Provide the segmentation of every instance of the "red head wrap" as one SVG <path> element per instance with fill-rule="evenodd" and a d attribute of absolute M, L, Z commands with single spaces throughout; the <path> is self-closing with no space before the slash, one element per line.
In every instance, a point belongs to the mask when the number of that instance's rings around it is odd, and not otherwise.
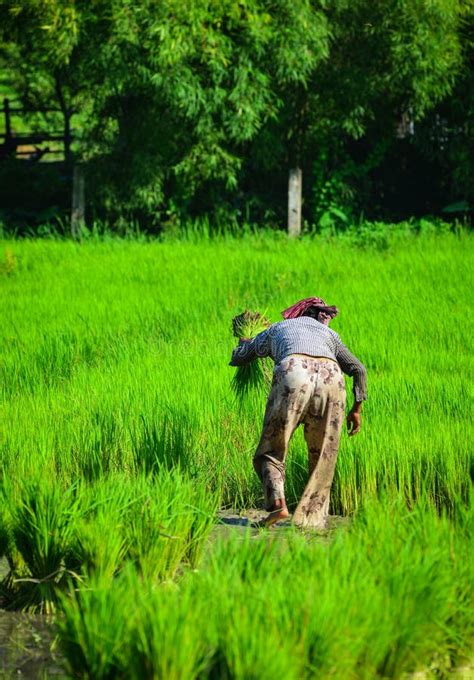
<path fill-rule="evenodd" d="M 316 297 L 311 297 L 302 300 L 282 311 L 282 316 L 286 319 L 291 319 L 300 317 L 311 307 L 316 307 L 319 313 L 317 319 L 320 322 L 327 325 L 331 319 L 335 317 L 338 313 L 337 307 L 327 305 L 322 298 Z"/>

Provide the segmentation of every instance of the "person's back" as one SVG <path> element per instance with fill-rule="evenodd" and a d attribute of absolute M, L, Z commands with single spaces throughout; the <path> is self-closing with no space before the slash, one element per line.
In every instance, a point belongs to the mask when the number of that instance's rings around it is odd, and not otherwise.
<path fill-rule="evenodd" d="M 277 364 L 289 354 L 304 354 L 315 357 L 324 357 L 336 360 L 337 348 L 342 343 L 337 333 L 327 326 L 308 316 L 304 316 L 294 319 L 290 319 L 275 323 L 266 330 L 269 347 L 269 354 Z"/>
<path fill-rule="evenodd" d="M 350 351 L 343 343 L 339 335 L 325 324 L 308 315 L 301 316 L 275 323 L 251 340 L 242 339 L 239 345 L 234 349 L 230 365 L 235 366 L 243 365 L 257 357 L 270 357 L 274 360 L 276 365 L 289 355 L 298 354 L 329 359 L 338 363 L 342 371 L 353 378 L 353 391 L 356 403 L 366 399 L 366 371 L 364 366 Z"/>

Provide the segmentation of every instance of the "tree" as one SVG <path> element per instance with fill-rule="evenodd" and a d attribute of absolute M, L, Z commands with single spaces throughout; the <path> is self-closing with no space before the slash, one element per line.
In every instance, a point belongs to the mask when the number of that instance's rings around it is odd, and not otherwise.
<path fill-rule="evenodd" d="M 328 35 L 326 17 L 306 0 L 265 2 L 225 0 L 221 2 L 169 0 L 159 3 L 149 0 L 111 0 L 93 5 L 78 1 L 73 5 L 63 0 L 31 0 L 2 8 L 4 31 L 10 40 L 3 56 L 24 99 L 59 102 L 67 125 L 81 103 L 82 157 L 100 160 L 96 167 L 105 178 L 104 166 L 109 166 L 108 180 L 103 183 L 103 199 L 111 205 L 119 188 L 125 201 L 156 211 L 163 202 L 166 182 L 182 204 L 189 200 L 200 186 L 213 181 L 229 188 L 235 188 L 242 161 L 240 146 L 253 137 L 267 119 L 277 116 L 281 104 L 275 92 L 275 83 L 287 88 L 304 81 L 319 60 L 327 55 Z"/>
<path fill-rule="evenodd" d="M 338 155 L 347 156 L 350 140 L 374 135 L 377 142 L 363 162 L 368 168 L 381 153 L 400 115 L 409 110 L 419 119 L 452 88 L 461 60 L 461 0 L 333 0 L 161 0 L 104 0 L 98 4 L 81 0 L 0 0 L 0 30 L 5 44 L 0 56 L 24 101 L 57 103 L 63 113 L 64 127 L 70 125 L 72 115 L 79 133 L 74 151 L 87 165 L 96 204 L 109 219 L 140 217 L 160 223 L 168 215 L 188 214 L 227 202 L 238 202 L 241 191 L 256 195 L 262 182 L 266 187 L 280 185 L 281 169 L 308 172 L 317 160 L 320 185 L 332 184 L 326 169 L 338 164 Z M 328 193 L 344 190 L 344 178 L 340 178 Z"/>
<path fill-rule="evenodd" d="M 41 109 L 58 107 L 61 112 L 65 139 L 65 153 L 67 161 L 71 161 L 71 117 L 81 109 L 80 95 L 86 88 L 80 70 L 73 66 L 71 59 L 79 40 L 78 29 L 78 9 L 74 4 L 58 0 L 34 0 L 30 2 L 0 2 L 0 35 L 3 39 L 3 45 L 0 51 L 0 59 L 9 74 L 9 78 L 26 106 L 33 109 Z M 55 115 L 45 114 L 46 123 L 55 123 Z"/>
<path fill-rule="evenodd" d="M 322 200 L 319 212 L 323 213 L 334 204 L 333 199 L 350 189 L 344 182 L 345 177 L 334 170 L 343 166 L 347 175 L 356 172 L 365 173 L 378 162 L 394 138 L 396 125 L 403 112 L 409 112 L 418 121 L 451 90 L 462 65 L 462 3 L 450 0 L 390 0 L 382 2 L 363 0 L 340 0 L 327 6 L 326 15 L 331 36 L 328 58 L 320 61 L 305 80 L 289 98 L 280 90 L 279 95 L 284 102 L 276 123 L 271 120 L 256 138 L 249 159 L 253 167 L 260 165 L 259 159 L 271 150 L 271 167 L 305 168 L 310 172 L 315 161 L 320 165 L 316 168 Z M 351 141 L 374 135 L 376 142 L 367 146 L 365 157 L 353 162 L 348 153 Z"/>

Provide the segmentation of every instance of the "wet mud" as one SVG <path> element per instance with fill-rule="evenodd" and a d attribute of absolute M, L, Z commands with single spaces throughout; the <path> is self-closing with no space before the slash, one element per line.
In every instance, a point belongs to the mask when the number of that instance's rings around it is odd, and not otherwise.
<path fill-rule="evenodd" d="M 66 674 L 61 668 L 60 659 L 54 649 L 55 645 L 55 635 L 53 623 L 43 616 L 0 610 L 0 679 L 6 679 L 21 678 L 29 680 L 39 680 L 45 678 L 67 678 Z"/>

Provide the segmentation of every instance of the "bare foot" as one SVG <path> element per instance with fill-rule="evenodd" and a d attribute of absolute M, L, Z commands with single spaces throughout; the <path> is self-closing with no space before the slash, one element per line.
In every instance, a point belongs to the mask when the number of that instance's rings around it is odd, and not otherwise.
<path fill-rule="evenodd" d="M 252 527 L 261 528 L 267 528 L 279 521 L 287 519 L 289 516 L 289 512 L 285 504 L 284 506 L 279 507 L 274 510 L 270 511 L 268 515 L 263 519 L 257 522 L 253 523 Z"/>
<path fill-rule="evenodd" d="M 289 512 L 285 505 L 285 507 L 279 508 L 275 510 L 270 512 L 267 517 L 263 519 L 264 526 L 268 527 L 279 521 L 289 518 Z"/>

